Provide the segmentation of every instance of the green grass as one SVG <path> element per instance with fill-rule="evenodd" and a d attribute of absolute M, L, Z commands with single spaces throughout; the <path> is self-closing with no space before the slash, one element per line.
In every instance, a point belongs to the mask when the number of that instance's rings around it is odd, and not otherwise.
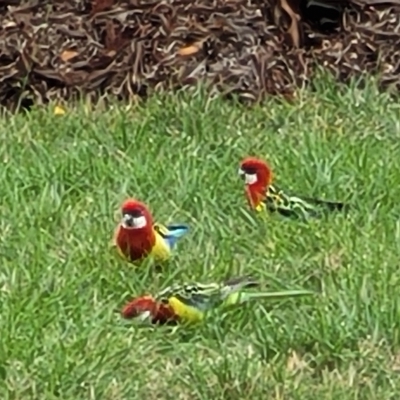
<path fill-rule="evenodd" d="M 248 108 L 195 94 L 152 98 L 144 107 L 120 108 L 89 112 L 83 107 L 69 110 L 64 116 L 54 116 L 51 107 L 0 121 L 1 200 L 0 335 L 0 399 L 116 400 L 159 399 L 397 399 L 400 388 L 398 373 L 400 366 L 400 273 L 400 107 L 370 85 L 361 91 L 353 88 L 342 89 L 321 81 L 315 92 L 300 93 L 294 105 L 271 100 L 261 107 Z M 149 330 L 124 322 L 114 310 L 135 294 L 162 289 L 173 281 L 197 280 L 207 282 L 239 274 L 251 274 L 265 281 L 270 289 L 305 288 L 319 291 L 316 297 L 270 303 L 254 304 L 223 318 L 216 315 L 199 328 Z M 136 269 L 111 253 L 108 245 L 117 221 L 118 206 L 129 195 L 147 202 L 159 222 L 188 222 L 192 232 L 179 243 L 176 256 L 162 277 L 145 267 Z M 353 207 L 347 218 L 339 214 L 308 223 L 252 214 L 247 208 L 237 170 L 241 157 L 254 154 L 271 161 L 278 184 L 297 193 L 348 201 Z"/>

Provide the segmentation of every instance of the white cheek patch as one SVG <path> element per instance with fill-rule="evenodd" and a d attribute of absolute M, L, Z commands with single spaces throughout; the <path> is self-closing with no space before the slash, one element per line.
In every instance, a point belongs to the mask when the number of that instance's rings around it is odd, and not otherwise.
<path fill-rule="evenodd" d="M 143 312 L 138 316 L 134 319 L 139 322 L 143 322 L 151 318 L 151 313 L 150 311 L 147 311 Z"/>
<path fill-rule="evenodd" d="M 129 229 L 139 229 L 143 228 L 147 226 L 147 221 L 145 217 L 143 216 L 139 216 L 141 217 L 133 218 L 132 221 L 132 225 L 128 225 L 124 219 L 122 223 L 122 224 L 124 228 Z"/>
<path fill-rule="evenodd" d="M 133 228 L 135 229 L 139 229 L 143 228 L 147 226 L 147 222 L 145 217 L 143 216 L 139 216 L 141 217 L 133 218 Z"/>
<path fill-rule="evenodd" d="M 249 185 L 255 184 L 257 181 L 257 174 L 245 174 L 245 183 Z"/>

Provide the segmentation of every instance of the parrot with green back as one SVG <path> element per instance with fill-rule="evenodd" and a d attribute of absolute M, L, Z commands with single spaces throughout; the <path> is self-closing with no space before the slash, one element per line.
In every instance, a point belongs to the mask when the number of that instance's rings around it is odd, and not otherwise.
<path fill-rule="evenodd" d="M 112 245 L 117 248 L 119 254 L 129 261 L 135 263 L 139 262 L 150 256 L 157 261 L 165 261 L 169 259 L 178 240 L 188 232 L 189 228 L 187 225 L 177 224 L 164 225 L 154 222 L 153 217 L 148 208 L 145 204 L 135 199 L 128 199 L 122 205 L 121 210 L 122 218 L 115 231 Z"/>
<path fill-rule="evenodd" d="M 306 290 L 296 290 L 280 292 L 253 291 L 261 285 L 257 280 L 247 276 L 232 278 L 221 283 L 212 283 L 206 284 L 196 283 L 176 284 L 165 289 L 154 296 L 150 295 L 141 296 L 134 299 L 124 306 L 121 313 L 123 318 L 130 319 L 134 319 L 141 322 L 147 322 L 153 324 L 173 324 L 185 322 L 192 323 L 201 322 L 209 311 L 237 306 L 251 301 L 264 299 L 269 300 L 290 298 L 300 296 L 310 295 L 314 293 Z"/>
<path fill-rule="evenodd" d="M 240 163 L 239 174 L 245 181 L 245 190 L 246 198 L 250 207 L 256 211 L 261 212 L 266 210 L 273 213 L 276 212 L 286 217 L 299 218 L 321 217 L 326 212 L 339 211 L 343 211 L 347 209 L 348 205 L 341 202 L 328 201 L 302 196 L 296 196 L 285 192 L 272 184 L 273 176 L 271 169 L 268 164 L 264 161 L 254 157 L 247 157 Z"/>

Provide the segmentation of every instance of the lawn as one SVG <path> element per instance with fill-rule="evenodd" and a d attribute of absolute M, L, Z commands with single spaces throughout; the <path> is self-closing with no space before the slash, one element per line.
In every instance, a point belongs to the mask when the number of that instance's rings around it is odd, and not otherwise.
<path fill-rule="evenodd" d="M 294 104 L 271 99 L 262 106 L 248 108 L 218 99 L 208 99 L 200 92 L 151 98 L 146 105 L 105 109 L 67 108 L 65 115 L 54 115 L 52 107 L 0 120 L 1 197 L 0 338 L 0 398 L 5 400 L 52 399 L 72 400 L 281 399 L 396 399 L 400 390 L 400 293 L 400 106 L 385 94 L 379 94 L 372 83 L 362 90 L 337 88 L 330 81 L 320 81 L 314 92 L 299 92 Z M 307 288 L 316 291 L 316 296 L 279 302 L 251 304 L 234 313 L 212 316 L 202 327 L 153 330 L 122 321 L 117 311 L 133 295 L 161 289 L 173 282 L 191 280 L 208 282 L 239 274 L 251 274 L 262 279 L 270 290 Z M 146 266 L 136 268 L 116 256 L 109 247 L 121 202 L 130 195 L 146 202 L 160 222 L 189 222 L 192 231 L 179 243 L 175 256 L 162 276 Z M 243 183 L 236 174 L 241 157 L 255 155 L 268 159 L 275 172 L 275 183 L 296 193 L 349 202 L 352 210 L 346 216 L 338 214 L 307 223 L 251 213 L 243 197 Z"/>

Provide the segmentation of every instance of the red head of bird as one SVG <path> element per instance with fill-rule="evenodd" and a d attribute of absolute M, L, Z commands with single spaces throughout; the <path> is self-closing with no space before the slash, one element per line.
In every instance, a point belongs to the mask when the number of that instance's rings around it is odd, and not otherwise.
<path fill-rule="evenodd" d="M 271 169 L 265 161 L 254 157 L 247 157 L 240 163 L 239 173 L 244 179 L 246 186 L 246 196 L 251 207 L 257 207 L 264 198 L 268 188 L 272 181 L 273 177 Z"/>
<path fill-rule="evenodd" d="M 128 199 L 122 204 L 121 211 L 122 217 L 116 236 L 116 243 L 124 255 L 132 261 L 138 260 L 144 257 L 150 253 L 156 241 L 155 233 L 153 229 L 153 217 L 145 204 L 134 199 Z"/>
<path fill-rule="evenodd" d="M 177 317 L 173 310 L 169 305 L 162 302 L 158 302 L 151 295 L 147 295 L 136 298 L 127 304 L 123 309 L 121 313 L 124 318 L 129 319 L 138 319 L 142 321 L 148 320 L 152 322 L 150 323 L 157 324 L 155 323 L 164 324 L 173 321 L 177 321 Z"/>

